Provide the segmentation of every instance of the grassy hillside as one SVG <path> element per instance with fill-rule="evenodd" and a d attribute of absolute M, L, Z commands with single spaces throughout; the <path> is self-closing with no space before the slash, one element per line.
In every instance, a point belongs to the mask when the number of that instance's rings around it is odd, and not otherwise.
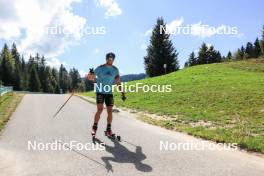
<path fill-rule="evenodd" d="M 141 92 L 137 93 L 127 93 L 127 102 L 122 102 L 119 95 L 115 94 L 115 101 L 117 106 L 121 106 L 166 116 L 162 119 L 154 119 L 147 116 L 142 120 L 171 129 L 186 132 L 193 135 L 219 142 L 225 142 L 230 143 L 234 142 L 238 143 L 241 148 L 245 148 L 253 151 L 264 152 L 264 60 L 249 60 L 251 61 L 230 62 L 217 64 L 203 65 L 192 67 L 173 73 L 163 76 L 137 81 L 148 85 L 157 84 L 161 85 L 172 84 L 172 92 L 168 93 L 145 93 Z M 86 93 L 85 96 L 94 96 L 94 93 Z M 129 84 L 134 84 L 134 81 Z"/>

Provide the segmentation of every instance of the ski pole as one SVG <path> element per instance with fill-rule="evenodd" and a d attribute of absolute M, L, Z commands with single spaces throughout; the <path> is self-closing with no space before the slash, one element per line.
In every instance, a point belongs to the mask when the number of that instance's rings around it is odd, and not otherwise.
<path fill-rule="evenodd" d="M 57 115 L 67 103 L 71 98 L 74 94 L 74 92 L 73 90 L 70 96 L 62 105 L 58 110 L 53 116 L 54 119 Z"/>

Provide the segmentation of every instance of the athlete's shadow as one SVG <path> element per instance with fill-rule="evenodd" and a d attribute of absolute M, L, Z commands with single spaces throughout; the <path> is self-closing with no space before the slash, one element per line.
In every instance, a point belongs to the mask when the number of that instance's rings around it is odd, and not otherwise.
<path fill-rule="evenodd" d="M 115 140 L 112 140 L 114 144 L 114 146 L 111 146 L 105 145 L 105 150 L 113 155 L 113 157 L 101 157 L 101 158 L 105 164 L 105 166 L 108 172 L 111 171 L 113 172 L 113 168 L 112 167 L 111 162 L 124 163 L 129 163 L 134 164 L 135 168 L 140 171 L 143 172 L 150 172 L 152 171 L 152 167 L 146 164 L 145 164 L 141 162 L 146 159 L 146 155 L 142 152 L 142 147 L 140 146 L 135 146 L 135 152 L 130 151 L 124 146 L 119 142 Z"/>

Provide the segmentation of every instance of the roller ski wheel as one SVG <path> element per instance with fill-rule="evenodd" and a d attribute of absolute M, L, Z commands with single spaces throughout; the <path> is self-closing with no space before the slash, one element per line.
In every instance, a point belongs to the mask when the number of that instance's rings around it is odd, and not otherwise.
<path fill-rule="evenodd" d="M 111 132 L 113 131 L 103 131 L 105 132 L 105 136 L 106 136 L 111 139 L 116 140 L 120 142 L 121 142 L 121 136 L 115 134 Z"/>

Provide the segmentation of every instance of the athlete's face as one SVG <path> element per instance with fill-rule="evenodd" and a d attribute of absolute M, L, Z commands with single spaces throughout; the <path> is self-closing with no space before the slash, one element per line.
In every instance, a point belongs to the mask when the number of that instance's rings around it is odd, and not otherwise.
<path fill-rule="evenodd" d="M 110 57 L 111 58 L 106 59 L 107 66 L 108 65 L 112 65 L 114 61 L 114 59 Z"/>

